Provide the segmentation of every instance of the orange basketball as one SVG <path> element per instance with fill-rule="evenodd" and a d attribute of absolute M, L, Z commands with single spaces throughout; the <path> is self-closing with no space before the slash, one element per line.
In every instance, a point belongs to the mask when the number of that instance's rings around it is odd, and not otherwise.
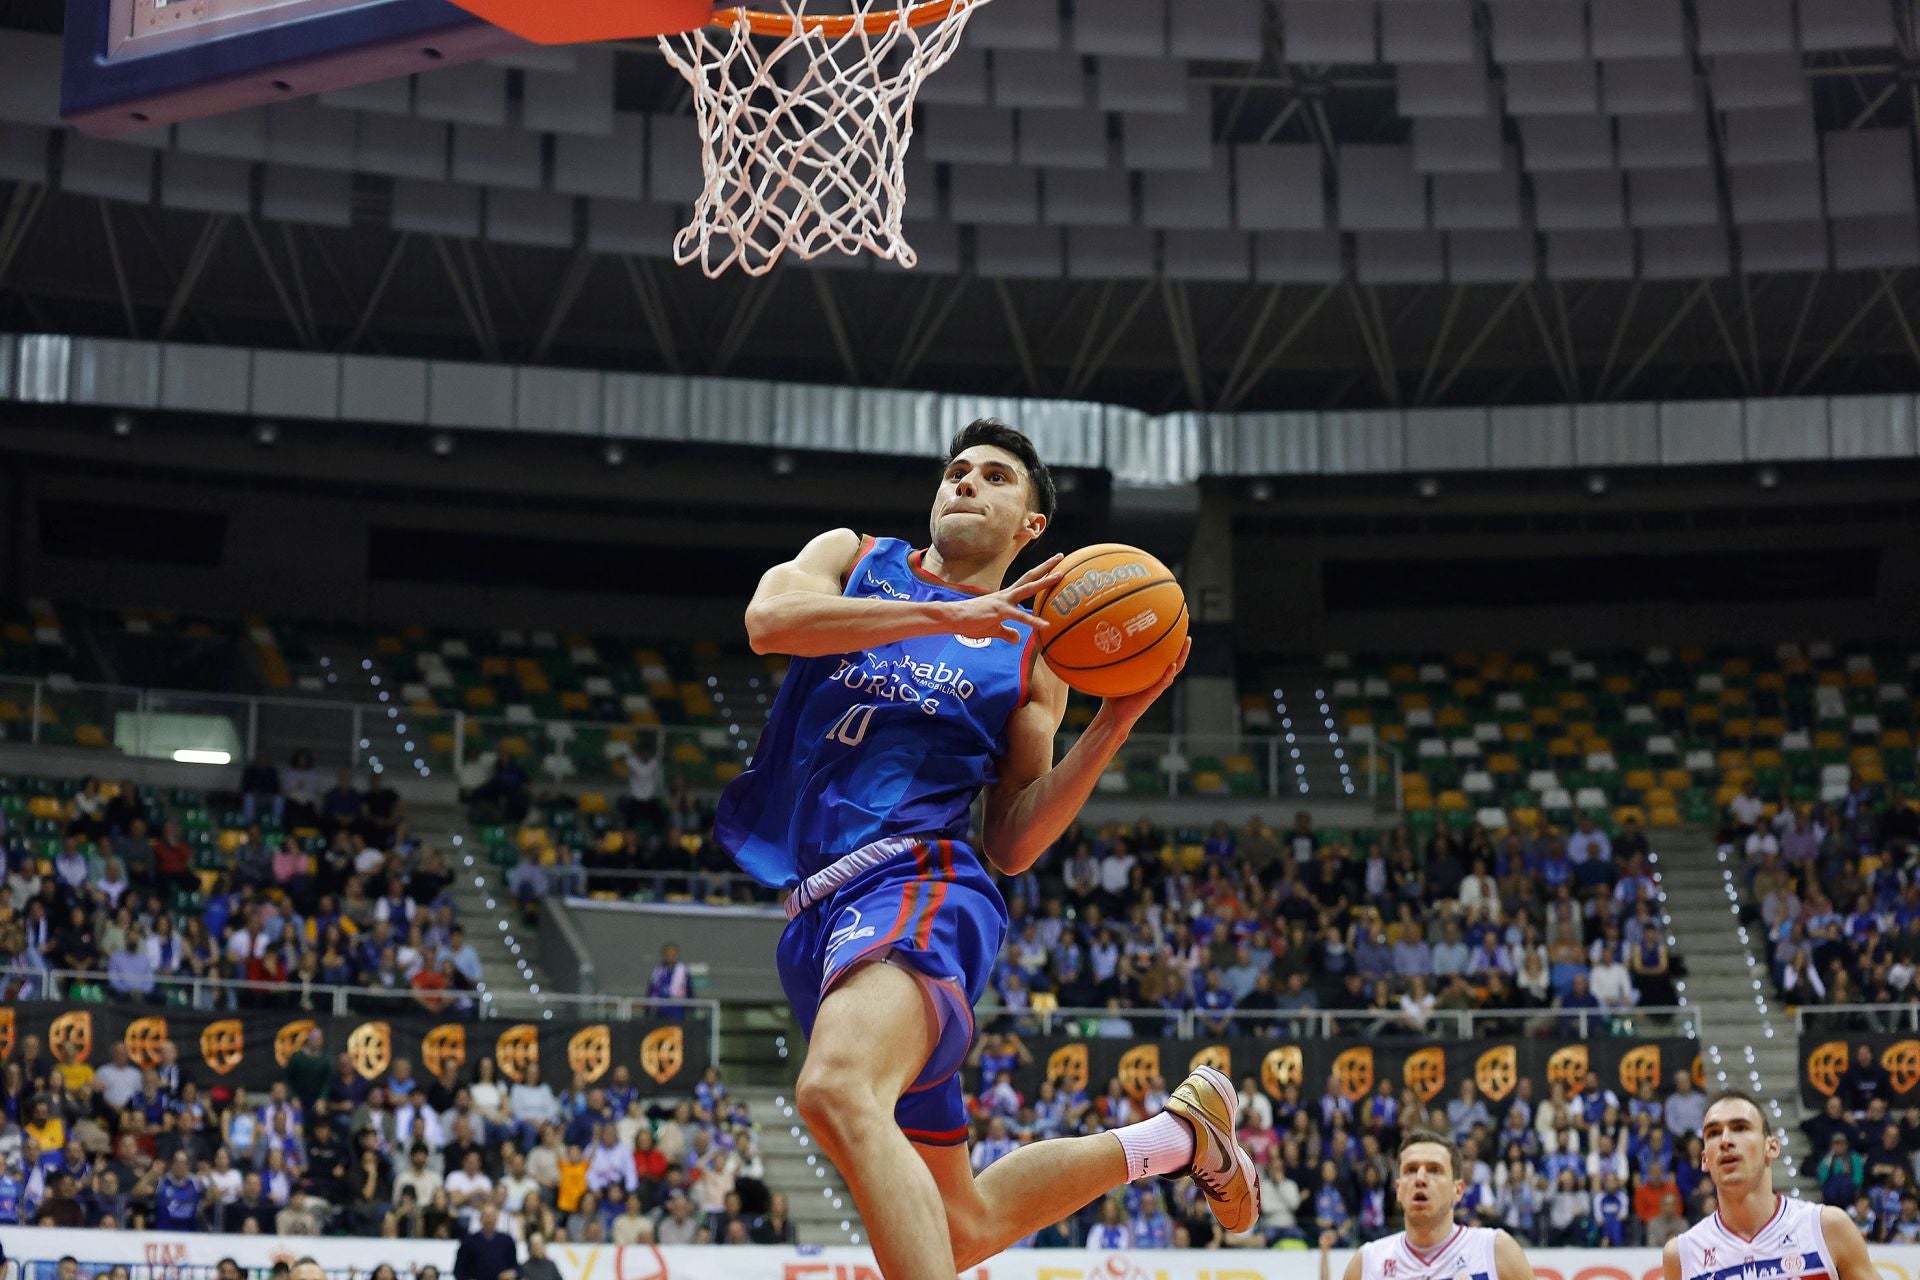
<path fill-rule="evenodd" d="M 1185 595 L 1172 573 L 1156 558 L 1136 548 L 1119 544 L 1098 544 L 1069 555 L 1055 570 L 1064 576 L 1058 585 L 1035 600 L 1035 613 L 1054 625 L 1042 640 L 1041 651 L 1051 669 L 1072 689 L 1094 697 L 1123 697 L 1154 685 L 1178 655 L 1189 631 Z"/>

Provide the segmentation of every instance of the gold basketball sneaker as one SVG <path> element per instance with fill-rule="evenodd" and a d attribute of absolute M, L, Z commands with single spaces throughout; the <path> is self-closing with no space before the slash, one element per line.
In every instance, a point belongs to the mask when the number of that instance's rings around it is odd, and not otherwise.
<path fill-rule="evenodd" d="M 1188 1173 L 1209 1199 L 1211 1211 L 1222 1228 L 1229 1233 L 1245 1232 L 1257 1222 L 1260 1211 L 1260 1182 L 1254 1164 L 1234 1138 L 1234 1123 L 1238 1109 L 1238 1093 L 1226 1075 L 1210 1067 L 1199 1065 L 1171 1095 L 1165 1109 L 1186 1121 L 1195 1133 L 1195 1156 Z"/>

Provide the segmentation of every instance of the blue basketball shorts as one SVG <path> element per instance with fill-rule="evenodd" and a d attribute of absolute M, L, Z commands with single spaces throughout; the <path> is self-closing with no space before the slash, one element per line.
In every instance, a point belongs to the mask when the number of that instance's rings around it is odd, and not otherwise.
<path fill-rule="evenodd" d="M 963 842 L 937 841 L 893 841 L 894 851 L 873 866 L 873 845 L 834 864 L 861 867 L 853 877 L 798 911 L 782 935 L 777 954 L 781 982 L 805 1035 L 811 1036 L 821 1002 L 839 981 L 865 963 L 885 961 L 900 965 L 920 979 L 938 1019 L 939 1029 L 932 1053 L 896 1109 L 896 1120 L 911 1141 L 929 1145 L 954 1145 L 966 1142 L 968 1123 L 959 1070 L 971 1046 L 974 1030 L 973 1007 L 984 993 L 1005 934 L 1007 918 L 1005 902 L 975 852 Z"/>

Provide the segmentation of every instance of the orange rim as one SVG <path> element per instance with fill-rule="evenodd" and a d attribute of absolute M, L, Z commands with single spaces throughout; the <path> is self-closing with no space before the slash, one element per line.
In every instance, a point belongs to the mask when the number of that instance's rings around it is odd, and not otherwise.
<path fill-rule="evenodd" d="M 835 39 L 848 35 L 857 28 L 872 37 L 882 34 L 900 22 L 903 11 L 907 26 L 920 27 L 945 20 L 957 9 L 964 7 L 973 0 L 931 0 L 923 3 L 857 18 L 852 16 L 818 16 L 800 17 L 790 13 L 776 13 L 743 8 L 722 9 L 715 12 L 712 25 L 729 28 L 744 20 L 755 35 L 785 37 L 804 31 Z"/>

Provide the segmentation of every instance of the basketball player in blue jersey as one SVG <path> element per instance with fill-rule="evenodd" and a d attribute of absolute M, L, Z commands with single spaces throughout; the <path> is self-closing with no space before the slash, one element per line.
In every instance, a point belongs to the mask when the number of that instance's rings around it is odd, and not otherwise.
<path fill-rule="evenodd" d="M 794 657 L 748 771 L 727 787 L 716 817 L 716 837 L 757 881 L 789 890 L 777 966 L 810 1047 L 796 1090 L 802 1116 L 848 1182 L 887 1280 L 947 1280 L 1130 1180 L 1167 1173 L 1193 1175 L 1226 1230 L 1245 1231 L 1258 1217 L 1258 1175 L 1232 1135 L 1238 1095 L 1224 1075 L 1202 1068 L 1181 1085 L 1158 1117 L 1108 1133 L 1035 1142 L 972 1176 L 966 1147 L 967 1119 L 958 1072 L 973 1037 L 973 1015 L 1004 937 L 1008 915 L 989 871 L 1025 873 L 1073 819 L 1141 716 L 1181 671 L 1186 649 L 1150 689 L 1104 703 L 1074 747 L 1056 764 L 1053 751 L 1068 692 L 1036 654 L 1044 624 L 1024 603 L 1058 582 L 1057 555 L 1003 587 L 1011 562 L 1046 530 L 1054 509 L 1054 484 L 1029 439 L 1006 424 L 986 419 L 962 430 L 951 445 L 931 512 L 929 548 L 833 530 L 764 576 L 745 616 L 754 650 Z M 982 847 L 970 845 L 970 808 L 985 791 Z"/>
<path fill-rule="evenodd" d="M 1370 1242 L 1354 1252 L 1343 1274 L 1343 1280 L 1535 1280 L 1532 1268 L 1519 1243 L 1504 1230 L 1460 1225 L 1455 1222 L 1456 1206 L 1466 1187 L 1459 1174 L 1459 1155 L 1451 1139 L 1437 1130 L 1409 1129 L 1400 1142 L 1395 1194 L 1404 1216 L 1405 1230 Z M 1320 1280 L 1331 1280 L 1330 1253 L 1338 1238 L 1329 1230 L 1320 1237 Z"/>
<path fill-rule="evenodd" d="M 1874 1280 L 1877 1274 L 1859 1228 L 1844 1209 L 1781 1196 L 1773 1187 L 1773 1165 L 1782 1148 L 1757 1099 L 1740 1090 L 1723 1090 L 1710 1101 L 1702 1122 L 1702 1167 L 1713 1186 L 1718 1211 L 1666 1244 L 1663 1257 L 1665 1280 L 1775 1280 Z"/>

